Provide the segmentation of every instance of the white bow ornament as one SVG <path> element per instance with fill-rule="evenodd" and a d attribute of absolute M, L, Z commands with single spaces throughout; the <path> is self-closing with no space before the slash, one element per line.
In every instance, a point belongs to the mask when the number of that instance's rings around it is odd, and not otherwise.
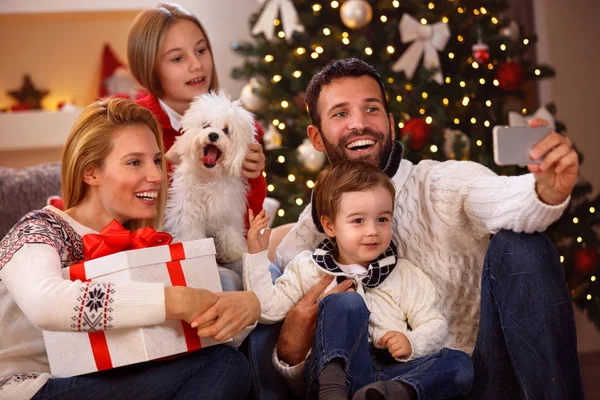
<path fill-rule="evenodd" d="M 298 14 L 291 0 L 258 0 L 259 4 L 266 4 L 258 20 L 252 29 L 251 34 L 256 35 L 263 33 L 270 42 L 274 37 L 274 21 L 277 17 L 280 12 L 283 27 L 283 31 L 287 40 L 290 41 L 294 31 L 300 32 L 304 32 L 304 26 L 299 21 Z"/>
<path fill-rule="evenodd" d="M 397 62 L 393 65 L 392 69 L 396 72 L 404 71 L 408 78 L 412 80 L 422 55 L 424 59 L 424 64 L 427 69 L 439 69 L 432 78 L 441 85 L 443 82 L 443 76 L 440 70 L 440 62 L 438 51 L 442 51 L 445 47 L 450 37 L 450 31 L 446 23 L 440 22 L 430 25 L 423 25 L 410 15 L 406 13 L 402 17 L 399 26 L 401 41 L 405 43 L 413 42 Z"/>
<path fill-rule="evenodd" d="M 548 125 L 554 130 L 556 129 L 555 125 L 555 121 L 553 116 L 547 108 L 542 106 L 532 115 L 524 116 L 520 113 L 511 110 L 508 114 L 509 126 L 528 126 L 528 122 L 532 119 L 536 118 L 540 118 L 548 122 Z"/>

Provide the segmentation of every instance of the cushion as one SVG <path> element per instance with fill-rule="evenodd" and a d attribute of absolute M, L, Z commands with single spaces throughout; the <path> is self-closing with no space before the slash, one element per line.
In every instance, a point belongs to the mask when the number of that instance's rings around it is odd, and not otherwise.
<path fill-rule="evenodd" d="M 59 162 L 52 162 L 19 169 L 0 167 L 0 238 L 4 237 L 13 226 L 25 215 L 30 211 L 43 208 L 47 203 L 49 197 L 55 195 L 61 195 L 61 170 Z"/>

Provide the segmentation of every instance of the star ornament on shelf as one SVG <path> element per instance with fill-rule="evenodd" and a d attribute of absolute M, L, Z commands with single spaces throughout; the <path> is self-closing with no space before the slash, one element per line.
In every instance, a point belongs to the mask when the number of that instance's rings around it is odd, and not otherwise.
<path fill-rule="evenodd" d="M 13 97 L 18 101 L 19 105 L 24 105 L 28 107 L 28 109 L 41 109 L 41 102 L 42 98 L 49 94 L 49 90 L 35 88 L 29 74 L 25 74 L 23 78 L 23 83 L 20 89 L 7 92 L 9 96 Z"/>

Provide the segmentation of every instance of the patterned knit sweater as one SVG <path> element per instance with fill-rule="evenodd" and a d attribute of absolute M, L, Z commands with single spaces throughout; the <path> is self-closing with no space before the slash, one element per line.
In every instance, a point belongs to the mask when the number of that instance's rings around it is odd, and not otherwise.
<path fill-rule="evenodd" d="M 41 330 L 58 331 L 95 331 L 160 324 L 165 321 L 165 307 L 164 284 L 134 282 L 116 285 L 99 283 L 63 280 L 61 269 L 83 260 L 82 236 L 95 231 L 80 224 L 58 209 L 50 206 L 40 210 L 29 213 L 4 237 L 0 243 L 0 399 L 30 399 L 51 378 L 48 360 Z"/>
<path fill-rule="evenodd" d="M 436 290 L 440 307 L 449 324 L 449 339 L 445 346 L 471 353 L 474 347 L 478 329 L 482 269 L 490 235 L 503 229 L 529 233 L 536 231 L 543 231 L 562 214 L 570 199 L 557 206 L 550 206 L 540 201 L 536 194 L 534 176 L 530 174 L 514 177 L 498 176 L 480 164 L 463 161 L 422 161 L 416 165 L 405 159 L 397 159 L 397 170 L 392 178 L 396 188 L 395 209 L 393 220 L 393 242 L 397 244 L 398 256 L 411 262 L 421 269 L 432 281 Z M 303 251 L 312 249 L 326 237 L 316 229 L 309 205 L 300 216 L 298 222 L 283 240 L 277 250 L 277 262 L 280 267 L 287 265 L 294 257 Z M 290 380 L 296 379 L 302 372 L 301 365 L 288 367 L 281 363 L 274 351 L 274 361 L 280 372 Z"/>

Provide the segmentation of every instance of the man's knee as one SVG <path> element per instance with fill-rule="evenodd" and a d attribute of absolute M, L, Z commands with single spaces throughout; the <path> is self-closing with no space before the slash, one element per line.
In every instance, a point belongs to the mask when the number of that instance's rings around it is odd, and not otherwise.
<path fill-rule="evenodd" d="M 554 245 L 545 233 L 538 232 L 530 234 L 513 232 L 508 230 L 502 230 L 495 234 L 490 243 L 486 256 L 487 262 L 496 273 L 515 274 L 513 273 L 526 274 L 565 274 L 560 263 L 559 256 Z"/>

